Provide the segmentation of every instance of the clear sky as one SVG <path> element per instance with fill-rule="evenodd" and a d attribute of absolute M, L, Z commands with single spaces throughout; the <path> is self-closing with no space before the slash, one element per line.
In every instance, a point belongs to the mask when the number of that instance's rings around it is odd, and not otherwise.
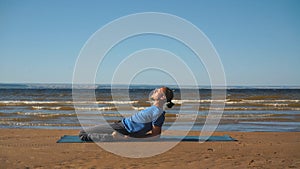
<path fill-rule="evenodd" d="M 141 12 L 156 12 L 169 13 L 185 19 L 192 23 L 205 33 L 217 50 L 225 70 L 227 85 L 300 85 L 300 0 L 244 0 L 180 1 L 176 0 L 170 1 L 143 1 L 116 0 L 106 1 L 46 0 L 28 0 L 24 1 L 14 0 L 0 0 L 0 83 L 71 83 L 76 60 L 82 47 L 91 35 L 106 24 L 120 17 Z M 96 82 L 101 83 L 108 83 L 114 66 L 131 53 L 144 48 L 160 48 L 174 52 L 187 62 L 194 73 L 200 85 L 210 85 L 204 68 L 186 58 L 188 51 L 181 55 L 178 49 L 180 45 L 164 37 L 148 36 L 132 38 L 115 47 L 99 67 Z M 163 83 L 173 83 L 172 79 L 162 72 L 148 71 L 137 76 L 132 82 L 148 84 L 158 82 L 150 78 L 154 76 L 165 77 Z M 172 51 L 172 43 L 178 51 Z"/>

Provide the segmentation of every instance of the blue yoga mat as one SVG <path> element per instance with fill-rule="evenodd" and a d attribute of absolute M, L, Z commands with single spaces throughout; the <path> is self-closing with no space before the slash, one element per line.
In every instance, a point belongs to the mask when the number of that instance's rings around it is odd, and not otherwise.
<path fill-rule="evenodd" d="M 182 136 L 161 136 L 159 139 L 155 140 L 148 140 L 140 139 L 126 140 L 125 142 L 131 142 L 152 141 L 156 142 L 165 141 L 163 142 L 170 141 L 182 141 L 189 142 L 208 141 L 237 141 L 237 140 L 227 135 L 222 135 L 224 136 L 208 136 L 210 137 L 204 136 Z M 82 141 L 78 136 L 70 135 L 64 135 L 56 142 L 59 143 L 85 143 L 85 141 Z M 115 141 L 111 141 L 114 142 L 124 142 L 124 141 L 117 140 Z M 92 142 L 91 140 L 90 142 Z"/>

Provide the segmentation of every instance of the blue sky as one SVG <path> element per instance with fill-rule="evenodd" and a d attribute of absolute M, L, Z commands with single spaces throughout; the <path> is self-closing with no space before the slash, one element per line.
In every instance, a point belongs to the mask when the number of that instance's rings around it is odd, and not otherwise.
<path fill-rule="evenodd" d="M 300 85 L 299 73 L 300 69 L 300 2 L 296 0 L 235 0 L 223 1 L 219 0 L 207 1 L 122 1 L 63 1 L 59 0 L 47 1 L 29 0 L 25 1 L 9 0 L 1 0 L 0 5 L 0 83 L 71 83 L 76 60 L 82 47 L 91 35 L 106 24 L 118 18 L 131 14 L 143 12 L 156 12 L 169 13 L 185 19 L 192 23 L 205 33 L 217 50 L 225 70 L 227 85 Z M 181 48 L 179 44 L 164 37 L 152 36 L 144 36 L 130 39 L 115 47 L 99 67 L 96 79 L 96 83 L 110 83 L 110 78 L 113 71 L 112 67 L 117 64 L 128 55 L 136 50 L 153 47 L 169 50 L 177 54 L 188 63 L 200 85 L 209 85 L 209 80 L 204 67 L 190 60 L 186 49 L 182 49 L 183 53 L 171 50 Z M 165 73 L 154 71 L 150 71 L 140 74 L 132 81 L 136 83 L 158 83 L 153 76 L 164 79 L 163 83 L 175 83 Z"/>

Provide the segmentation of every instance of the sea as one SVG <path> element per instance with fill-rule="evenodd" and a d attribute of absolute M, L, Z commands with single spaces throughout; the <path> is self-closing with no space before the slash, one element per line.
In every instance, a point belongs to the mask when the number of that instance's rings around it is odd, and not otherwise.
<path fill-rule="evenodd" d="M 75 86 L 71 84 L 12 84 L 2 83 L 0 86 L 0 128 L 21 128 L 44 129 L 80 129 L 83 127 L 96 125 L 102 123 L 103 119 L 107 122 L 111 122 L 120 120 L 124 117 L 129 116 L 150 106 L 149 93 L 159 86 L 151 85 L 133 85 L 129 86 L 121 85 L 117 86 L 105 85 L 81 85 Z M 207 122 L 208 117 L 212 118 L 215 112 L 219 113 L 215 129 L 217 131 L 234 131 L 253 132 L 257 131 L 268 132 L 300 132 L 300 87 L 282 86 L 233 86 L 213 89 L 208 86 L 194 88 L 188 87 L 184 88 L 176 86 L 169 86 L 174 92 L 174 100 L 175 106 L 170 109 L 166 108 L 166 118 L 163 129 L 201 131 L 205 125 L 209 125 Z M 214 100 L 213 92 L 220 89 L 225 96 L 223 100 Z M 74 91 L 80 91 L 82 98 L 77 96 L 74 100 Z M 86 93 L 93 93 L 93 99 L 87 99 Z M 225 107 L 216 107 L 212 106 L 215 102 Z"/>

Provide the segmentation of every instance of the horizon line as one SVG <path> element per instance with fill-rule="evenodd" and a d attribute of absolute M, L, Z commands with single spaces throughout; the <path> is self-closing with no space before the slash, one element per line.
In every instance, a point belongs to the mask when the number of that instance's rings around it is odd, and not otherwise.
<path fill-rule="evenodd" d="M 83 83 L 79 84 L 67 83 L 27 83 L 29 82 L 23 83 L 6 83 L 0 82 L 0 89 L 4 89 L 5 87 L 4 86 L 12 88 L 59 88 L 72 89 L 75 85 L 75 88 L 84 88 L 95 89 L 103 87 L 108 88 L 106 87 L 111 87 L 120 88 L 128 86 L 131 87 L 150 87 L 167 86 L 175 88 L 191 88 L 208 89 L 206 88 L 213 89 L 233 89 L 231 88 L 243 89 L 241 88 L 248 89 L 253 88 L 260 89 L 258 88 L 265 89 L 300 89 L 300 85 L 225 85 L 227 86 L 219 85 L 213 85 L 215 86 L 207 85 L 197 85 L 199 86 L 191 85 L 183 85 L 179 86 L 176 84 L 123 84 L 119 84 L 97 83 L 93 84 Z"/>

